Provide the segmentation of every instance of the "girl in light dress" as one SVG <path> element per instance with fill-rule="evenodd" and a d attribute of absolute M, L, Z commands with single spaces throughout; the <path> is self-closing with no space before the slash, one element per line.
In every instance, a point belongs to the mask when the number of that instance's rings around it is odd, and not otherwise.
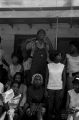
<path fill-rule="evenodd" d="M 68 120 L 78 120 L 79 118 L 79 75 L 76 75 L 73 81 L 72 80 L 73 88 L 74 89 L 69 90 L 68 93 L 67 100 L 67 104 L 66 108 L 69 113 L 68 118 Z"/>

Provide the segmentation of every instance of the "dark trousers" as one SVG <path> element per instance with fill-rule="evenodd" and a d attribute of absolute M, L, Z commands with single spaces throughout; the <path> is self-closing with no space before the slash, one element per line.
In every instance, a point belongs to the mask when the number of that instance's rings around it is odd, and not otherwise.
<path fill-rule="evenodd" d="M 51 120 L 52 119 L 52 115 L 55 114 L 56 118 L 58 118 L 59 120 L 61 108 L 62 104 L 63 96 L 63 90 L 48 90 L 48 108 L 47 112 L 48 110 L 47 114 L 48 112 L 47 117 L 48 115 L 48 120 L 50 119 Z"/>

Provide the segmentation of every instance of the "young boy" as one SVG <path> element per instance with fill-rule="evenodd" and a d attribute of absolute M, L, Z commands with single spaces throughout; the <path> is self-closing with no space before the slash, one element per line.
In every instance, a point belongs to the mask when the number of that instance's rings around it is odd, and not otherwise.
<path fill-rule="evenodd" d="M 12 79 L 13 79 L 13 78 L 17 71 L 18 72 L 22 72 L 23 70 L 22 66 L 23 65 L 19 64 L 19 58 L 18 57 L 14 52 L 11 57 L 12 58 L 12 62 L 9 67 L 9 78 Z"/>
<path fill-rule="evenodd" d="M 61 53 L 57 51 L 54 51 L 54 54 L 53 51 L 51 51 L 49 55 L 50 61 L 48 64 L 47 69 L 47 79 L 45 80 L 47 80 L 46 84 L 47 82 L 46 86 L 48 97 L 48 115 L 47 113 L 48 119 L 52 120 L 52 118 L 54 115 L 56 120 L 61 119 L 60 116 L 61 118 L 60 114 L 61 116 L 61 110 L 62 108 L 64 95 L 66 82 L 65 71 L 65 66 L 66 65 L 62 64 L 61 59 L 62 61 Z"/>

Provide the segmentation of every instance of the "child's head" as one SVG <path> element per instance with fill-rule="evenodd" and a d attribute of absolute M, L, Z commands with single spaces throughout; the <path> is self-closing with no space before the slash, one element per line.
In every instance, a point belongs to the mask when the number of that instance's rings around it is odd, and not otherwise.
<path fill-rule="evenodd" d="M 14 81 L 16 81 L 20 83 L 23 83 L 24 82 L 23 73 L 21 72 L 16 72 L 16 74 L 14 76 Z"/>
<path fill-rule="evenodd" d="M 43 86 L 43 79 L 42 75 L 37 73 L 38 74 L 34 74 L 32 77 L 32 84 L 37 88 L 41 86 L 42 84 Z"/>
<path fill-rule="evenodd" d="M 18 56 L 14 53 L 13 53 L 11 57 L 12 58 L 12 62 L 14 65 L 18 64 L 19 60 Z"/>
<path fill-rule="evenodd" d="M 52 51 L 49 53 L 49 57 L 51 61 L 61 62 L 60 61 L 62 60 L 62 56 L 60 52 L 56 51 Z"/>
<path fill-rule="evenodd" d="M 76 93 L 79 93 L 79 76 L 75 76 L 73 82 L 72 80 L 73 86 L 73 87 Z"/>
<path fill-rule="evenodd" d="M 14 81 L 13 82 L 11 85 L 12 90 L 13 89 L 15 95 L 18 95 L 19 91 L 20 84 L 18 83 L 20 82 Z"/>

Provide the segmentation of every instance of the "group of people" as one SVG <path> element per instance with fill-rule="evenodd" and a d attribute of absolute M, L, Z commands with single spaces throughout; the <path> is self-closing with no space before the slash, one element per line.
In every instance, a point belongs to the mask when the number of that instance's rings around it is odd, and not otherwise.
<path fill-rule="evenodd" d="M 3 92 L 4 92 L 11 89 L 14 91 L 14 95 L 17 96 L 21 93 L 21 99 L 17 108 L 15 112 L 14 120 L 25 119 L 36 119 L 40 120 L 45 119 L 50 120 L 57 119 L 64 119 L 66 118 L 62 118 L 63 111 L 67 112 L 70 111 L 68 119 L 70 120 L 73 115 L 73 112 L 76 107 L 79 107 L 79 42 L 77 41 L 71 41 L 69 45 L 70 45 L 70 52 L 65 54 L 65 58 L 63 60 L 63 54 L 58 51 L 53 49 L 52 45 L 50 41 L 46 36 L 46 32 L 42 29 L 40 29 L 37 33 L 37 34 L 36 38 L 31 40 L 28 44 L 25 44 L 25 50 L 26 50 L 23 54 L 23 59 L 22 63 L 18 62 L 21 61 L 18 59 L 22 56 L 19 57 L 15 52 L 13 52 L 11 57 L 13 62 L 9 65 L 5 60 L 2 47 L 0 47 L 0 83 L 2 83 L 4 88 Z M 1 101 L 0 108 L 0 116 L 2 115 L 3 111 L 7 110 L 6 105 L 2 104 L 2 102 Z M 3 64 L 7 65 L 7 69 L 8 70 L 4 69 Z"/>

